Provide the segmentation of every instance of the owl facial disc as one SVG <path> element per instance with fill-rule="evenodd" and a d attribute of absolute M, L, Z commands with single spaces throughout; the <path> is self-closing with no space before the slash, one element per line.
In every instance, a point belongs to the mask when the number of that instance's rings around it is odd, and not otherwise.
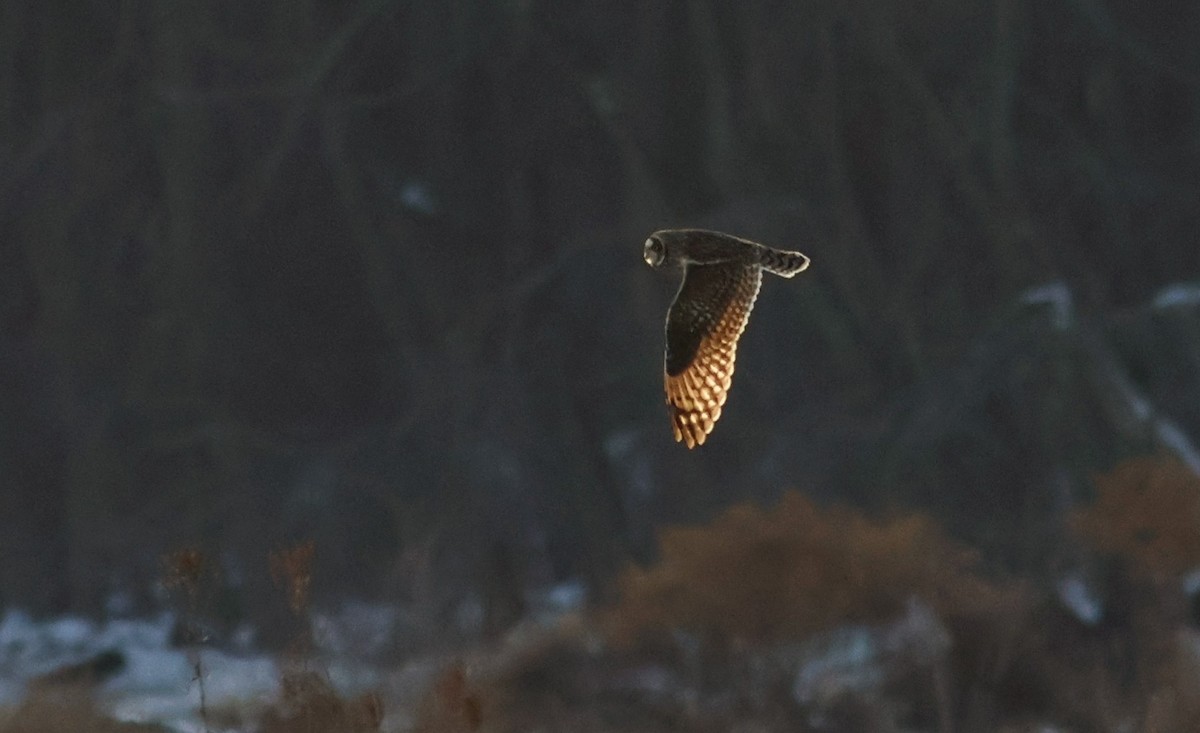
<path fill-rule="evenodd" d="M 649 266 L 653 267 L 659 267 L 665 259 L 665 248 L 661 240 L 652 236 L 645 241 L 644 250 L 644 259 Z"/>

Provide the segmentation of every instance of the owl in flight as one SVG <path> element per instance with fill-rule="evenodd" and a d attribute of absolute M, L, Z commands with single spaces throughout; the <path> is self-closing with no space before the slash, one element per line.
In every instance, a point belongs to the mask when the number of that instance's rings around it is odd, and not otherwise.
<path fill-rule="evenodd" d="M 654 269 L 667 264 L 683 267 L 683 281 L 666 318 L 665 386 L 666 399 L 676 441 L 684 441 L 689 449 L 703 443 L 721 414 L 731 382 L 735 364 L 737 342 L 746 325 L 760 288 L 763 269 L 788 279 L 807 268 L 811 260 L 799 252 L 780 251 L 727 234 L 699 229 L 657 230 L 644 243 L 644 259 Z"/>

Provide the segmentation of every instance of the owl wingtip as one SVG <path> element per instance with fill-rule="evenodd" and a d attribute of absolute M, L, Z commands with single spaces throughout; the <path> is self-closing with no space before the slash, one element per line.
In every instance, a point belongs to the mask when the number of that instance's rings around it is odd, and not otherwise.
<path fill-rule="evenodd" d="M 698 445 L 702 445 L 706 436 L 701 432 L 694 431 L 690 426 L 685 425 L 681 427 L 679 423 L 675 422 L 672 426 L 675 440 L 677 442 L 683 442 L 689 450 L 694 448 Z"/>

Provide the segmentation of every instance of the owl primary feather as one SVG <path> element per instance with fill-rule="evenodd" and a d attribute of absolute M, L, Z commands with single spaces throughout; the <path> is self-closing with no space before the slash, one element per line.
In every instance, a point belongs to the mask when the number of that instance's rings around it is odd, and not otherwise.
<path fill-rule="evenodd" d="M 756 299 L 764 270 L 788 278 L 808 268 L 810 258 L 798 252 L 783 251 L 719 232 L 696 229 L 656 230 L 644 243 L 644 259 L 652 268 L 672 264 L 683 268 L 683 282 L 667 314 L 664 371 L 666 399 L 676 441 L 684 441 L 689 449 L 702 444 L 719 418 L 731 384 L 738 343 Z"/>

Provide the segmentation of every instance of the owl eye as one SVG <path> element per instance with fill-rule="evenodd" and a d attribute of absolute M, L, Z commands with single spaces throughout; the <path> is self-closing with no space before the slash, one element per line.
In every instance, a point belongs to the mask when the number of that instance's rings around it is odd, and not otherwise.
<path fill-rule="evenodd" d="M 646 240 L 644 247 L 644 259 L 651 267 L 659 267 L 665 258 L 665 249 L 661 241 L 657 238 L 652 236 Z"/>

